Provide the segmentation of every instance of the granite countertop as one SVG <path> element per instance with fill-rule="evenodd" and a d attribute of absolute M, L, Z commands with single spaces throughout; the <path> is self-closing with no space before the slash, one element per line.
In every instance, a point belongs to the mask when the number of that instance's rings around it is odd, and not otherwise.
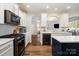
<path fill-rule="evenodd" d="M 13 38 L 0 38 L 0 45 L 2 45 L 15 39 Z"/>
<path fill-rule="evenodd" d="M 55 36 L 51 35 L 51 37 L 62 43 L 79 43 L 79 36 Z"/>

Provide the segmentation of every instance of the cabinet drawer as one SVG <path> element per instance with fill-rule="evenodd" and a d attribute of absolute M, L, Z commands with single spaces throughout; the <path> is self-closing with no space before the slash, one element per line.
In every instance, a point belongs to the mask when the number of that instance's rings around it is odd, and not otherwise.
<path fill-rule="evenodd" d="M 0 56 L 13 56 L 13 47 L 11 47 L 9 48 L 0 54 Z"/>
<path fill-rule="evenodd" d="M 11 47 L 13 48 L 13 41 L 9 42 L 7 42 L 7 43 L 0 46 L 0 54 L 3 53 L 3 52 Z"/>

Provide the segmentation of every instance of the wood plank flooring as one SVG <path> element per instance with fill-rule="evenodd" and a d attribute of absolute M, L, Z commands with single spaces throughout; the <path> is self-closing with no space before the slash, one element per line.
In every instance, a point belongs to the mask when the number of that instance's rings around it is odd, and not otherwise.
<path fill-rule="evenodd" d="M 36 41 L 37 40 L 37 37 L 36 40 L 35 39 L 35 38 L 31 38 L 34 39 L 35 41 L 35 44 L 34 41 L 27 46 L 25 50 L 25 56 L 52 56 L 52 47 L 50 46 L 44 45 L 46 46 L 41 46 L 40 42 Z"/>

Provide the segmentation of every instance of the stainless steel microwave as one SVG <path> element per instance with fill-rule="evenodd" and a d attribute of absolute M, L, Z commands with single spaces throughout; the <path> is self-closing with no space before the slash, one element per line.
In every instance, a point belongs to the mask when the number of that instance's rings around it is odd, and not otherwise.
<path fill-rule="evenodd" d="M 8 24 L 15 25 L 19 25 L 20 23 L 20 17 L 14 13 L 8 10 L 4 10 L 4 22 Z"/>

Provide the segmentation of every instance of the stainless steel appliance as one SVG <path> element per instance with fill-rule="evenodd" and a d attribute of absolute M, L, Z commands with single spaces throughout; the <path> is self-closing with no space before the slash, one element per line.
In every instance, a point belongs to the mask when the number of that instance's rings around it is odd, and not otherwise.
<path fill-rule="evenodd" d="M 13 25 L 19 25 L 20 23 L 20 17 L 14 13 L 8 10 L 4 10 L 4 15 L 5 23 Z"/>

